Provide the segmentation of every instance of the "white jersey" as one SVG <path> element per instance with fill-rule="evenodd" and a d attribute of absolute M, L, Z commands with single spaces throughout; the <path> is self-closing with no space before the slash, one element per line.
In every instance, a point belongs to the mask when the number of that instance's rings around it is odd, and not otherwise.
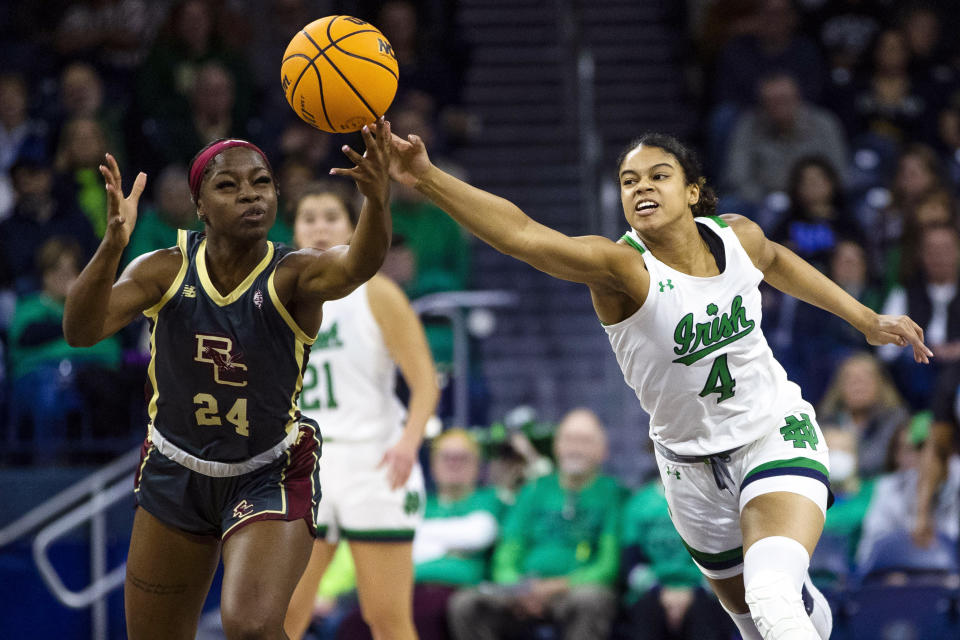
<path fill-rule="evenodd" d="M 303 388 L 299 403 L 300 411 L 318 422 L 323 439 L 333 442 L 391 442 L 400 435 L 406 411 L 395 394 L 396 366 L 387 349 L 380 328 L 373 315 L 368 298 L 368 287 L 365 283 L 345 297 L 324 303 L 322 324 L 312 349 L 303 378 Z"/>
<path fill-rule="evenodd" d="M 680 455 L 704 455 L 722 452 L 751 442 L 783 425 L 784 415 L 802 410 L 814 418 L 813 408 L 802 399 L 799 387 L 788 380 L 783 367 L 776 361 L 761 331 L 761 297 L 758 287 L 763 275 L 754 265 L 733 231 L 720 217 L 700 217 L 695 220 L 721 238 L 726 264 L 721 274 L 711 277 L 696 277 L 678 271 L 662 263 L 649 251 L 633 229 L 623 236 L 625 241 L 641 253 L 650 276 L 650 289 L 644 304 L 629 318 L 605 328 L 627 384 L 635 391 L 644 410 L 650 415 L 650 437 Z"/>

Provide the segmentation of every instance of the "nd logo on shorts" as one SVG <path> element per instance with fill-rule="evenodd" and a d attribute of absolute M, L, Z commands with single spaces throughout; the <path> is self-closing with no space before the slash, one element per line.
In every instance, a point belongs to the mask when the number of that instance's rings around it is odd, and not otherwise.
<path fill-rule="evenodd" d="M 420 496 L 418 492 L 414 491 L 407 491 L 404 499 L 403 510 L 406 515 L 413 515 L 419 510 L 420 504 Z"/>
<path fill-rule="evenodd" d="M 799 419 L 795 416 L 787 416 L 785 425 L 779 429 L 786 443 L 792 441 L 794 448 L 809 448 L 815 452 L 819 440 L 815 429 L 811 423 L 808 415 L 802 412 Z"/>

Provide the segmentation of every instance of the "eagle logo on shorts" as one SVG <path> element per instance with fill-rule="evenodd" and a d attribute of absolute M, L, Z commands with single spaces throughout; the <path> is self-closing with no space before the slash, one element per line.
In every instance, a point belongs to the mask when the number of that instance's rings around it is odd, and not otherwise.
<path fill-rule="evenodd" d="M 253 504 L 244 499 L 243 499 L 233 508 L 233 517 L 237 519 L 241 519 L 251 514 L 254 508 Z"/>

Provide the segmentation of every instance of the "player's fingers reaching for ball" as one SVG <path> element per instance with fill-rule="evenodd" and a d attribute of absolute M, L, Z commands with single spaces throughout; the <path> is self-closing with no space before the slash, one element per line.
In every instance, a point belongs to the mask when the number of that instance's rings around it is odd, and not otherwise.
<path fill-rule="evenodd" d="M 363 156 L 353 149 L 348 145 L 342 145 L 341 150 L 347 157 L 350 160 L 356 165 L 359 166 L 363 160 Z"/>
<path fill-rule="evenodd" d="M 147 179 L 146 173 L 140 172 L 137 176 L 131 189 L 129 198 L 135 207 L 138 202 L 145 188 Z"/>
<path fill-rule="evenodd" d="M 119 187 L 121 183 L 121 173 L 117 162 L 114 156 L 110 153 L 106 153 L 105 156 L 108 168 L 117 186 Z"/>
<path fill-rule="evenodd" d="M 361 128 L 361 135 L 365 145 L 367 152 L 376 152 L 379 148 L 370 126 L 367 125 Z"/>

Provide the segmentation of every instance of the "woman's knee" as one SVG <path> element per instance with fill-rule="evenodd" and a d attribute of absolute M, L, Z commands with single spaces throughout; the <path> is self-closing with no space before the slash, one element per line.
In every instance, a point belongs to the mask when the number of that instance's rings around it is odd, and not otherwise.
<path fill-rule="evenodd" d="M 286 612 L 286 605 L 280 605 L 268 598 L 259 598 L 251 593 L 249 598 L 239 594 L 228 595 L 224 592 L 221 602 L 221 618 L 225 634 L 231 640 L 247 640 L 280 637 Z"/>
<path fill-rule="evenodd" d="M 742 574 L 730 578 L 718 579 L 708 578 L 709 583 L 726 611 L 737 614 L 744 614 L 750 611 L 745 599 L 745 593 Z"/>
<path fill-rule="evenodd" d="M 264 611 L 234 612 L 228 612 L 221 610 L 222 623 L 225 634 L 229 640 L 261 640 L 269 638 L 279 638 L 286 637 L 279 634 L 283 632 L 283 615 L 272 615 Z"/>

